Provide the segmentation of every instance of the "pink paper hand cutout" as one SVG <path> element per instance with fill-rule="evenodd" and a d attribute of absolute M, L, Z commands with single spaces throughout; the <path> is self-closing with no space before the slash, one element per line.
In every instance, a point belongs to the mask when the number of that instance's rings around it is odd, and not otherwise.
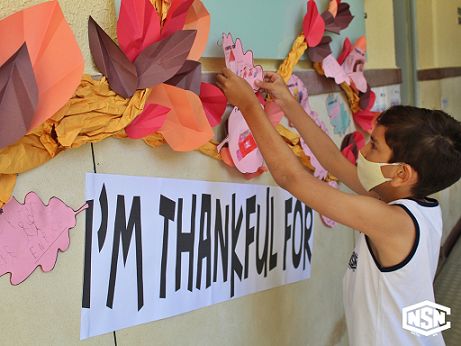
<path fill-rule="evenodd" d="M 237 75 L 245 79 L 253 88 L 256 93 L 260 88 L 254 84 L 256 80 L 263 81 L 263 70 L 260 65 L 254 66 L 253 55 L 252 51 L 243 52 L 243 48 L 240 39 L 236 39 L 235 44 L 230 33 L 227 36 L 223 33 L 223 46 L 225 57 L 226 67 L 233 71 Z"/>
<path fill-rule="evenodd" d="M 14 285 L 21 283 L 40 265 L 45 272 L 51 271 L 56 263 L 58 250 L 67 251 L 69 244 L 69 229 L 76 226 L 76 215 L 87 208 L 86 204 L 76 211 L 69 207 L 57 198 L 53 197 L 46 206 L 34 192 L 30 192 L 25 198 L 24 204 L 20 203 L 14 198 L 4 205 L 0 214 L 0 277 L 9 271 L 11 275 L 10 281 Z"/>

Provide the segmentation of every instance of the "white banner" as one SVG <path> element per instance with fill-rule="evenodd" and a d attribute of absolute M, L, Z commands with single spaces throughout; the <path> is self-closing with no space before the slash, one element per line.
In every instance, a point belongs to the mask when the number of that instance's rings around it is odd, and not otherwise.
<path fill-rule="evenodd" d="M 311 267 L 313 232 L 313 211 L 281 188 L 256 185 L 208 182 L 172 179 L 95 174 L 86 175 L 86 198 L 89 206 L 86 212 L 86 239 L 81 326 L 81 339 L 164 318 L 267 289 L 309 278 Z"/>

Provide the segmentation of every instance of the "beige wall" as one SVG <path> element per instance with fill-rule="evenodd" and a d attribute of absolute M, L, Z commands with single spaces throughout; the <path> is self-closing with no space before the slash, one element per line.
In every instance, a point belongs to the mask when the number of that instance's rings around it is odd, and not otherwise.
<path fill-rule="evenodd" d="M 394 31 L 393 24 L 393 9 L 392 0 L 364 0 L 364 4 L 366 16 L 365 22 L 367 42 L 367 58 L 366 69 L 381 69 L 396 68 L 395 59 Z"/>
<path fill-rule="evenodd" d="M 418 47 L 418 58 L 419 64 L 418 69 L 423 69 L 461 66 L 461 44 L 461 26 L 458 22 L 458 17 L 461 17 L 458 13 L 458 8 L 461 8 L 461 0 L 442 1 L 432 0 L 416 0 L 417 24 L 417 29 L 418 35 L 417 39 Z"/>

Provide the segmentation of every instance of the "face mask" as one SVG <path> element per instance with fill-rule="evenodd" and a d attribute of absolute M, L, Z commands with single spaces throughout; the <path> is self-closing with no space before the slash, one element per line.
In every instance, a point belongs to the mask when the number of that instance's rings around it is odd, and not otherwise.
<path fill-rule="evenodd" d="M 392 181 L 392 178 L 385 178 L 381 170 L 381 166 L 388 166 L 401 165 L 405 163 L 383 163 L 371 162 L 364 158 L 360 151 L 359 152 L 357 163 L 358 177 L 360 182 L 364 188 L 368 191 L 381 184 L 387 181 Z"/>

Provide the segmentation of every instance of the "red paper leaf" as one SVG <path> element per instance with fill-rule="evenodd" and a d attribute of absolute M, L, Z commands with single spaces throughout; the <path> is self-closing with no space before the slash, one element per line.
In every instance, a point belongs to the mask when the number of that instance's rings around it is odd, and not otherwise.
<path fill-rule="evenodd" d="M 6 147 L 15 142 L 28 132 L 28 129 L 32 121 L 39 102 L 39 93 L 32 65 L 26 44 L 25 42 L 14 55 L 8 59 L 0 68 L 0 149 Z"/>
<path fill-rule="evenodd" d="M 122 0 L 121 3 L 119 18 L 117 22 L 117 37 L 121 48 L 132 63 L 142 51 L 152 44 L 160 40 L 160 23 L 157 12 L 152 4 L 149 0 Z"/>
<path fill-rule="evenodd" d="M 173 0 L 172 3 L 165 19 L 164 25 L 162 30 L 161 37 L 163 39 L 169 36 L 175 32 L 183 29 L 186 19 L 188 10 L 194 1 L 195 0 Z"/>
<path fill-rule="evenodd" d="M 37 266 L 41 266 L 43 271 L 47 272 L 53 269 L 57 259 L 58 250 L 67 251 L 69 244 L 69 229 L 76 226 L 76 214 L 87 208 L 86 204 L 76 212 L 57 198 L 53 197 L 46 206 L 34 192 L 30 192 L 25 198 L 24 204 L 19 203 L 14 197 L 2 207 L 0 217 L 0 237 L 2 265 L 0 267 L 0 277 L 9 271 L 11 275 L 10 281 L 14 285 L 21 283 L 34 271 Z"/>
<path fill-rule="evenodd" d="M 195 38 L 196 30 L 182 30 L 175 32 L 166 38 L 147 47 L 138 57 L 134 62 L 138 77 L 138 89 L 143 89 L 156 86 L 173 77 L 180 69 L 184 65 Z"/>
<path fill-rule="evenodd" d="M 202 83 L 199 97 L 202 102 L 204 110 L 211 127 L 217 126 L 221 123 L 221 119 L 226 109 L 227 104 L 227 100 L 221 90 L 215 86 L 207 83 Z"/>
<path fill-rule="evenodd" d="M 160 129 L 163 124 L 168 113 L 171 109 L 167 107 L 161 105 L 153 104 L 146 104 L 142 113 L 137 116 L 125 129 L 128 136 L 133 139 L 137 139 L 145 137 L 155 132 Z"/>
<path fill-rule="evenodd" d="M 319 14 L 317 6 L 314 0 L 309 0 L 307 5 L 308 9 L 303 21 L 303 30 L 306 41 L 309 47 L 314 47 L 319 44 L 324 34 L 325 28 L 325 23 L 323 19 Z"/>
<path fill-rule="evenodd" d="M 135 93 L 138 83 L 138 79 L 135 67 L 124 53 L 94 20 L 90 15 L 88 26 L 89 44 L 95 62 L 101 72 L 108 79 L 111 89 L 125 98 L 131 97 Z"/>
<path fill-rule="evenodd" d="M 343 44 L 343 49 L 340 55 L 337 60 L 339 65 L 342 65 L 345 59 L 350 52 L 351 50 L 351 43 L 349 39 L 349 38 L 346 37 Z"/>
<path fill-rule="evenodd" d="M 371 133 L 372 129 L 373 129 L 374 125 L 373 123 L 376 118 L 377 117 L 376 112 L 371 112 L 371 109 L 375 103 L 376 97 L 375 93 L 371 90 L 370 93 L 369 102 L 367 108 L 364 110 L 360 110 L 355 113 L 353 113 L 353 117 L 355 121 L 359 124 L 361 128 L 369 133 Z"/>

